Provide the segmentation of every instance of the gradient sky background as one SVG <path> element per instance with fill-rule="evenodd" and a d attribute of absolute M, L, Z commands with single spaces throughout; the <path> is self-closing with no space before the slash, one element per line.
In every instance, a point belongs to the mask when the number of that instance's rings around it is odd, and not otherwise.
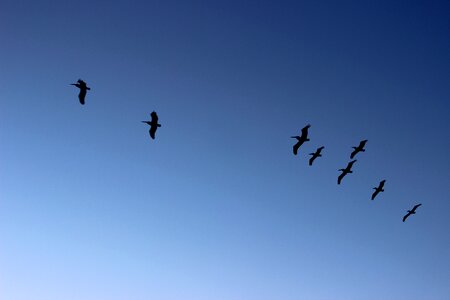
<path fill-rule="evenodd" d="M 270 300 L 274 299 L 343 300 L 447 300 L 450 294 L 450 133 L 450 1 L 10 1 L 0 0 L 0 299 L 5 300 L 150 300 Z M 367 151 L 358 155 L 353 173 L 337 186 L 338 169 L 348 164 L 351 147 L 368 138 Z M 309 122 L 311 141 L 305 144 L 296 158 L 292 153 L 293 136 Z M 149 138 L 147 125 L 141 123 L 156 109 L 162 125 L 154 142 Z M 77 89 L 69 84 L 82 77 L 92 89 L 82 107 L 77 100 Z M 371 188 L 386 178 L 386 192 L 370 202 Z M 324 144 L 324 155 L 309 168 L 307 154 Z M 406 210 L 418 203 L 424 204 L 405 224 L 401 220 Z"/>

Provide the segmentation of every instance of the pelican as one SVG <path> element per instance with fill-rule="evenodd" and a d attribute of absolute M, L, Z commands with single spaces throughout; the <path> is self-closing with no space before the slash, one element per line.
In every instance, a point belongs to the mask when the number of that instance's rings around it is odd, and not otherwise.
<path fill-rule="evenodd" d="M 412 210 L 407 210 L 407 214 L 403 217 L 403 222 L 405 222 L 405 221 L 410 215 L 415 214 L 417 213 L 415 212 L 418 207 L 422 205 L 420 204 L 418 204 L 414 206 Z"/>
<path fill-rule="evenodd" d="M 149 133 L 151 138 L 154 139 L 155 139 L 155 134 L 158 127 L 161 127 L 161 124 L 158 123 L 158 117 L 156 112 L 154 111 L 150 114 L 151 116 L 151 121 L 142 121 L 142 122 L 147 124 L 150 125 Z"/>
<path fill-rule="evenodd" d="M 85 97 L 87 93 L 87 90 L 90 90 L 89 86 L 88 88 L 86 82 L 82 81 L 84 80 L 79 79 L 76 83 L 70 84 L 79 88 L 80 90 L 78 97 L 81 104 L 84 105 L 85 103 Z"/>
<path fill-rule="evenodd" d="M 338 176 L 338 184 L 340 184 L 343 178 L 349 173 L 353 173 L 353 171 L 351 171 L 351 169 L 353 165 L 357 160 L 352 160 L 354 161 L 350 161 L 345 169 L 340 169 L 338 170 L 343 172 Z"/>
<path fill-rule="evenodd" d="M 372 195 L 371 200 L 374 200 L 377 195 L 379 194 L 377 193 L 384 192 L 384 189 L 383 188 L 386 181 L 387 180 L 383 180 L 381 181 L 380 182 L 378 187 L 374 187 L 373 189 L 375 190 Z"/>
<path fill-rule="evenodd" d="M 317 148 L 315 152 L 313 153 L 308 154 L 313 156 L 309 159 L 309 163 L 310 167 L 312 165 L 314 160 L 318 157 L 322 157 L 321 152 L 324 148 L 324 146 L 320 146 L 322 147 Z"/>
<path fill-rule="evenodd" d="M 293 151 L 294 155 L 297 155 L 299 147 L 305 142 L 311 140 L 309 139 L 308 138 L 308 130 L 311 126 L 309 123 L 308 125 L 304 127 L 301 131 L 301 136 L 294 136 L 290 137 L 293 138 L 297 139 L 298 142 L 293 146 Z"/>
<path fill-rule="evenodd" d="M 360 141 L 360 144 L 356 147 L 351 147 L 354 149 L 350 156 L 351 159 L 353 159 L 357 153 L 361 152 L 365 152 L 364 146 L 365 146 L 368 140 L 364 140 Z"/>

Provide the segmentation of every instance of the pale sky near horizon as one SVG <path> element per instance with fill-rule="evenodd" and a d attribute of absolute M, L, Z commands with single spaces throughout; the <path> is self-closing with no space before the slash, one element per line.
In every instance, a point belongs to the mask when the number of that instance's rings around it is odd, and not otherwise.
<path fill-rule="evenodd" d="M 450 1 L 18 1 L 0 0 L 0 300 L 270 300 L 274 299 L 293 300 L 448 300 L 450 293 L 450 159 L 448 153 L 450 149 Z M 338 169 L 346 167 L 351 149 L 363 139 L 368 139 L 366 152 L 357 155 L 354 171 L 337 186 Z M 292 154 L 293 137 L 309 122 L 311 140 L 303 145 L 298 156 Z M 155 109 L 162 125 L 155 140 L 150 140 L 147 125 L 141 123 Z M 79 105 L 76 88 L 69 85 L 81 77 L 91 87 L 84 106 Z M 385 192 L 371 202 L 372 188 L 386 178 Z M 309 153 L 324 145 L 323 156 L 308 167 Z M 402 216 L 418 202 L 423 205 L 403 224 Z"/>

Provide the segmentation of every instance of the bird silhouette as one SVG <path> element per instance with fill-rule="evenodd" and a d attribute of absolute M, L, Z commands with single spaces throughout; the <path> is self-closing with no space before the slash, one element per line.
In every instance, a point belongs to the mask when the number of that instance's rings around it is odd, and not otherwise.
<path fill-rule="evenodd" d="M 294 136 L 290 137 L 293 138 L 297 139 L 298 142 L 293 146 L 293 151 L 294 155 L 297 155 L 299 147 L 305 142 L 311 140 L 309 139 L 308 138 L 308 130 L 311 126 L 312 125 L 308 124 L 301 130 L 301 136 Z"/>
<path fill-rule="evenodd" d="M 361 152 L 365 152 L 364 146 L 365 146 L 368 140 L 364 140 L 360 141 L 360 144 L 356 147 L 351 147 L 354 149 L 350 156 L 351 159 L 353 159 L 357 153 Z"/>
<path fill-rule="evenodd" d="M 80 90 L 78 97 L 81 104 L 84 105 L 85 103 L 85 97 L 87 93 L 87 90 L 90 90 L 89 86 L 88 88 L 86 82 L 82 81 L 84 80 L 79 79 L 76 83 L 70 84 L 79 88 Z"/>
<path fill-rule="evenodd" d="M 158 123 L 158 117 L 156 112 L 154 111 L 150 114 L 151 116 L 151 121 L 142 121 L 142 122 L 147 124 L 150 125 L 149 133 L 151 138 L 154 139 L 155 139 L 155 134 L 158 127 L 161 127 L 161 124 Z"/>
<path fill-rule="evenodd" d="M 375 190 L 372 195 L 371 200 L 374 200 L 377 195 L 379 194 L 377 193 L 384 192 L 384 189 L 383 188 L 386 181 L 387 180 L 383 180 L 381 181 L 380 182 L 378 187 L 374 187 L 373 189 Z"/>
<path fill-rule="evenodd" d="M 320 146 L 322 147 L 317 148 L 315 152 L 313 153 L 308 154 L 313 156 L 309 159 L 309 163 L 310 167 L 312 165 L 314 160 L 318 157 L 322 157 L 321 152 L 324 148 L 324 146 Z"/>
<path fill-rule="evenodd" d="M 351 171 L 351 169 L 353 165 L 357 160 L 352 160 L 354 161 L 350 161 L 345 169 L 340 169 L 338 170 L 343 172 L 338 176 L 338 184 L 340 184 L 343 178 L 349 173 L 353 173 L 353 171 Z"/>
<path fill-rule="evenodd" d="M 403 222 L 405 222 L 405 221 L 410 215 L 415 214 L 417 213 L 415 212 L 418 207 L 422 205 L 420 204 L 418 204 L 414 206 L 412 210 L 407 210 L 407 214 L 403 217 Z"/>

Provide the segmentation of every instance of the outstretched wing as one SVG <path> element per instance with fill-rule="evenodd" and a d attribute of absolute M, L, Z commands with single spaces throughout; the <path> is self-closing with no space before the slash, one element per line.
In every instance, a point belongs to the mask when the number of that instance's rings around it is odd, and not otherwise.
<path fill-rule="evenodd" d="M 158 116 L 156 112 L 154 111 L 150 114 L 151 116 L 151 122 L 157 124 L 158 122 Z"/>
<path fill-rule="evenodd" d="M 368 140 L 362 140 L 360 143 L 359 148 L 362 148 L 360 149 L 364 148 L 364 147 L 366 144 Z"/>
<path fill-rule="evenodd" d="M 297 155 L 299 147 L 300 147 L 302 143 L 300 141 L 296 143 L 293 147 L 293 154 L 296 155 Z"/>
<path fill-rule="evenodd" d="M 83 106 L 85 103 L 86 91 L 86 89 L 80 89 L 80 92 L 78 96 L 80 102 Z"/>
<path fill-rule="evenodd" d="M 316 157 L 313 155 L 309 160 L 309 165 L 311 166 L 312 165 L 314 160 L 315 160 Z"/>
<path fill-rule="evenodd" d="M 349 162 L 347 166 L 347 169 L 350 170 L 351 169 L 353 165 L 357 160 L 353 160 Z"/>
<path fill-rule="evenodd" d="M 414 206 L 412 210 L 413 211 L 415 211 L 419 206 L 420 208 L 421 204 L 418 204 Z"/>
<path fill-rule="evenodd" d="M 157 126 L 151 126 L 149 131 L 150 135 L 151 138 L 154 139 L 155 139 L 155 135 L 157 128 Z"/>
<path fill-rule="evenodd" d="M 303 128 L 302 127 L 301 134 L 301 139 L 303 140 L 307 140 L 308 134 L 308 129 L 309 129 L 311 125 L 309 123 L 308 125 Z"/>
<path fill-rule="evenodd" d="M 403 222 L 405 222 L 405 220 L 412 214 L 408 213 L 403 217 Z"/>
<path fill-rule="evenodd" d="M 377 195 L 378 195 L 379 191 L 377 188 L 373 193 L 371 199 L 372 200 L 374 200 Z"/>
<path fill-rule="evenodd" d="M 350 156 L 350 157 L 352 160 L 359 151 L 356 149 L 354 150 L 353 150 Z"/>
<path fill-rule="evenodd" d="M 343 172 L 338 176 L 338 184 L 341 184 L 342 179 L 343 179 L 346 174 L 347 173 Z"/>

